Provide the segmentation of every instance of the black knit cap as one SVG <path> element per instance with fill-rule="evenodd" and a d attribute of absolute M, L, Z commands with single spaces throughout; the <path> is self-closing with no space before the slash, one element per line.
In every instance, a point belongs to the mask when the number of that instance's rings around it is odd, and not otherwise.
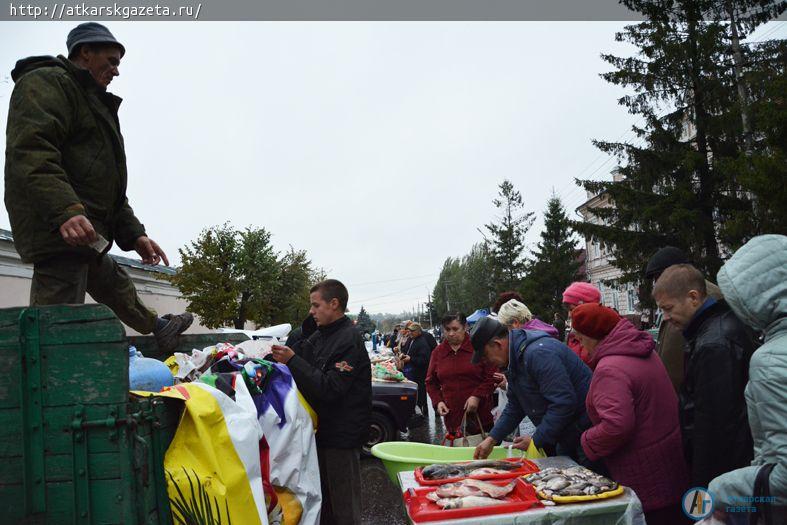
<path fill-rule="evenodd" d="M 490 317 L 483 317 L 476 322 L 470 332 L 470 338 L 474 351 L 470 361 L 474 364 L 479 363 L 483 356 L 485 346 L 502 327 L 500 322 Z"/>
<path fill-rule="evenodd" d="M 125 49 L 123 45 L 117 41 L 107 27 L 95 22 L 87 22 L 78 25 L 69 32 L 66 42 L 69 56 L 76 46 L 83 44 L 113 44 L 119 47 L 121 51 L 121 58 L 125 53 Z"/>
<path fill-rule="evenodd" d="M 690 262 L 686 253 L 682 250 L 676 247 L 671 246 L 667 246 L 658 250 L 648 261 L 645 271 L 645 277 L 651 279 L 659 277 L 664 270 L 671 266 L 678 264 L 686 264 Z"/>

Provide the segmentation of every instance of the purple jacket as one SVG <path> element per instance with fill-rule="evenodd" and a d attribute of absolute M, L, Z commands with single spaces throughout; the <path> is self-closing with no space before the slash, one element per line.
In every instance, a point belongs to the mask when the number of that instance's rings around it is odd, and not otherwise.
<path fill-rule="evenodd" d="M 688 472 L 684 460 L 678 413 L 678 401 L 672 384 L 660 358 L 654 351 L 655 344 L 648 332 L 638 331 L 627 319 L 621 319 L 615 327 L 599 344 L 593 353 L 591 362 L 594 372 L 586 400 L 586 407 L 593 426 L 583 433 L 581 439 L 583 449 L 590 460 L 603 460 L 614 480 L 633 489 L 641 501 L 646 512 L 677 504 L 688 486 Z"/>
<path fill-rule="evenodd" d="M 553 326 L 544 322 L 534 318 L 529 321 L 520 327 L 521 329 L 534 331 L 534 330 L 546 332 L 550 336 L 559 340 L 561 340 L 558 334 L 558 330 Z"/>

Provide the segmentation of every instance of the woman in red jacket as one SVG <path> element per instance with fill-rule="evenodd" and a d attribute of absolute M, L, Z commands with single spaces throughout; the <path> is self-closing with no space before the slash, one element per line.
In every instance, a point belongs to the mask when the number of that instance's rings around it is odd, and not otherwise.
<path fill-rule="evenodd" d="M 649 333 L 638 330 L 627 320 L 621 317 L 612 309 L 593 302 L 575 307 L 571 312 L 572 326 L 576 336 L 587 351 L 594 371 L 586 401 L 587 411 L 593 425 L 581 435 L 581 443 L 585 454 L 592 460 L 603 460 L 614 480 L 633 489 L 641 500 L 648 525 L 688 523 L 681 509 L 681 499 L 688 486 L 688 472 L 683 457 L 676 393 L 661 360 L 655 352 L 655 342 Z"/>
<path fill-rule="evenodd" d="M 492 396 L 496 381 L 494 375 L 497 370 L 495 366 L 484 364 L 471 364 L 473 349 L 467 330 L 466 317 L 460 313 L 446 315 L 442 320 L 443 342 L 433 350 L 426 378 L 426 387 L 435 409 L 435 413 L 444 417 L 446 429 L 451 433 L 459 430 L 465 412 L 472 413 L 477 412 L 484 431 L 488 431 L 493 427 L 492 406 Z M 467 422 L 466 434 L 471 435 L 480 433 L 475 417 L 468 417 Z"/>

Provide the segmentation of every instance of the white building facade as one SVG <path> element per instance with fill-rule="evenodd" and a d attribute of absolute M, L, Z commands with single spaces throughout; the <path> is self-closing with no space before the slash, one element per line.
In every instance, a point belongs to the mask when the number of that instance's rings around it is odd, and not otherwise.
<path fill-rule="evenodd" d="M 189 303 L 181 295 L 178 289 L 163 278 L 167 274 L 173 274 L 174 270 L 168 267 L 144 265 L 140 261 L 118 256 L 111 255 L 130 275 L 140 297 L 146 306 L 156 311 L 159 315 L 184 312 Z M 0 308 L 27 306 L 29 302 L 30 287 L 33 273 L 32 265 L 23 263 L 14 246 L 11 232 L 0 228 Z M 212 331 L 199 324 L 199 318 L 195 316 L 195 321 L 185 333 L 207 333 Z M 133 329 L 126 327 L 127 335 L 139 335 Z M 96 303 L 87 294 L 86 303 Z"/>
<path fill-rule="evenodd" d="M 601 291 L 603 304 L 615 308 L 621 315 L 632 316 L 640 316 L 641 312 L 638 307 L 637 288 L 633 283 L 620 284 L 623 272 L 614 265 L 614 258 L 609 247 L 595 240 L 586 238 L 586 268 L 588 280 Z M 608 195 L 604 193 L 597 195 L 587 192 L 588 200 L 577 208 L 577 211 L 585 222 L 596 224 L 606 224 L 603 220 L 593 213 L 594 209 L 613 207 L 614 204 Z M 620 180 L 619 176 L 615 173 L 614 180 Z"/>

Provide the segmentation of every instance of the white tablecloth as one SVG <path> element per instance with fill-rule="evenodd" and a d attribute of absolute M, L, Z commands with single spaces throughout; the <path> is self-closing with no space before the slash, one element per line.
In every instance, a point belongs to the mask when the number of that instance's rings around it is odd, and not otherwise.
<path fill-rule="evenodd" d="M 462 520 L 458 519 L 426 522 L 431 525 L 457 525 L 463 523 L 522 525 L 646 525 L 640 501 L 633 491 L 627 488 L 623 494 L 614 498 L 589 503 L 548 506 L 517 513 L 492 515 Z M 562 468 L 577 464 L 568 457 L 550 457 L 533 461 L 541 468 L 554 467 Z M 414 471 L 398 473 L 400 485 L 404 493 L 411 488 L 420 488 L 414 477 Z"/>

